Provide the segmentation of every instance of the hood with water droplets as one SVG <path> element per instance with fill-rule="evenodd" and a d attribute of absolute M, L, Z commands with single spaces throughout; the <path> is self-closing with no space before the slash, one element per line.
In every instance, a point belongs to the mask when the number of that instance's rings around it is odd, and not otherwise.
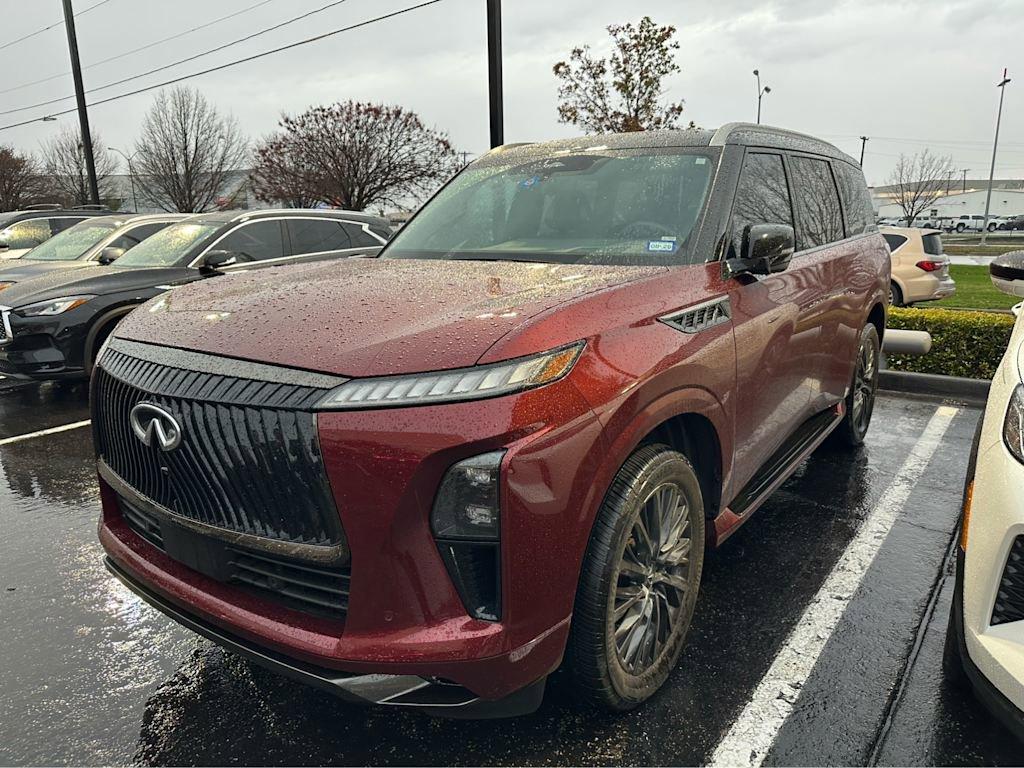
<path fill-rule="evenodd" d="M 129 315 L 116 329 L 117 337 L 237 358 L 356 377 L 438 370 L 473 365 L 495 342 L 541 312 L 587 294 L 655 274 L 665 268 L 645 267 L 539 264 L 526 262 L 351 259 L 234 273 L 177 288 Z"/>

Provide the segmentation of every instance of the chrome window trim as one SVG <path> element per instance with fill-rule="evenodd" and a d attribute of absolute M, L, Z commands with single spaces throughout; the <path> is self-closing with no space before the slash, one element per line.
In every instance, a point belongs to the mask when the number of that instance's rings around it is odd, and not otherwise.
<path fill-rule="evenodd" d="M 188 264 L 186 268 L 198 268 L 206 254 L 215 248 L 222 240 L 246 226 L 269 221 L 284 222 L 295 220 L 336 221 L 340 224 L 346 223 L 358 226 L 378 241 L 380 246 L 386 245 L 386 241 L 379 237 L 369 229 L 369 223 L 330 217 L 306 216 L 281 216 L 252 219 L 247 218 L 239 222 L 239 226 L 234 227 L 223 234 L 203 250 L 193 261 Z M 375 246 L 357 247 L 289 255 L 272 259 L 256 260 L 226 267 L 221 271 L 229 271 L 244 268 L 250 268 L 254 265 L 276 263 L 304 257 L 330 253 L 338 253 L 350 251 L 361 251 Z"/>

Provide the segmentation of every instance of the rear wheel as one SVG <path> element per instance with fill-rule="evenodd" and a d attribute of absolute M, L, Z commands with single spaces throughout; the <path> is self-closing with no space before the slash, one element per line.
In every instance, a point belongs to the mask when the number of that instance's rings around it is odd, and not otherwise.
<path fill-rule="evenodd" d="M 956 232 L 960 233 L 964 232 L 966 227 L 965 225 L 961 223 L 962 224 L 957 224 L 956 228 Z"/>
<path fill-rule="evenodd" d="M 890 306 L 896 307 L 900 307 L 904 306 L 904 301 L 902 292 L 897 284 L 893 280 L 890 284 L 889 300 Z"/>
<path fill-rule="evenodd" d="M 833 442 L 848 447 L 857 447 L 863 443 L 872 417 L 878 381 L 880 353 L 880 345 L 877 329 L 870 322 L 862 331 L 859 344 L 853 379 L 845 401 L 846 412 L 842 421 L 833 433 Z"/>
<path fill-rule="evenodd" d="M 634 452 L 619 471 L 598 514 L 580 577 L 566 663 L 578 692 L 590 705 L 617 712 L 635 707 L 655 693 L 667 679 L 679 657 L 691 621 L 701 577 L 704 555 L 705 515 L 700 483 L 688 458 L 664 445 L 647 445 Z"/>

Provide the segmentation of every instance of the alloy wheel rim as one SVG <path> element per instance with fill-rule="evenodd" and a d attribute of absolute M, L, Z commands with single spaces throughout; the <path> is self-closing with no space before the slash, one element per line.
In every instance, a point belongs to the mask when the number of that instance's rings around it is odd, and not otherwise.
<path fill-rule="evenodd" d="M 639 675 L 652 667 L 662 654 L 682 620 L 681 615 L 691 588 L 689 581 L 692 540 L 688 503 L 680 488 L 676 484 L 665 483 L 654 489 L 641 506 L 621 555 L 616 575 L 612 615 L 613 635 L 619 662 L 624 670 L 633 675 Z"/>
<path fill-rule="evenodd" d="M 860 433 L 866 431 L 873 408 L 874 383 L 877 370 L 877 358 L 874 348 L 869 345 L 862 345 L 858 359 L 857 369 L 854 384 L 853 411 L 853 421 Z"/>

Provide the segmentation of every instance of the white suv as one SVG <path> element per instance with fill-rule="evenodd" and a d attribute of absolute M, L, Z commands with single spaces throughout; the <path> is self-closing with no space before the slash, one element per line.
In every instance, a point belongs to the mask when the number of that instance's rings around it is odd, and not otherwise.
<path fill-rule="evenodd" d="M 1023 741 L 1024 737 L 1024 322 L 1019 315 L 1005 355 L 992 381 L 988 402 L 972 449 L 964 493 L 954 601 L 946 644 L 945 667 L 952 676 L 970 683 L 979 699 Z M 997 258 L 990 268 L 994 285 L 1007 293 L 1024 297 L 1024 251 L 1016 251 Z"/>

